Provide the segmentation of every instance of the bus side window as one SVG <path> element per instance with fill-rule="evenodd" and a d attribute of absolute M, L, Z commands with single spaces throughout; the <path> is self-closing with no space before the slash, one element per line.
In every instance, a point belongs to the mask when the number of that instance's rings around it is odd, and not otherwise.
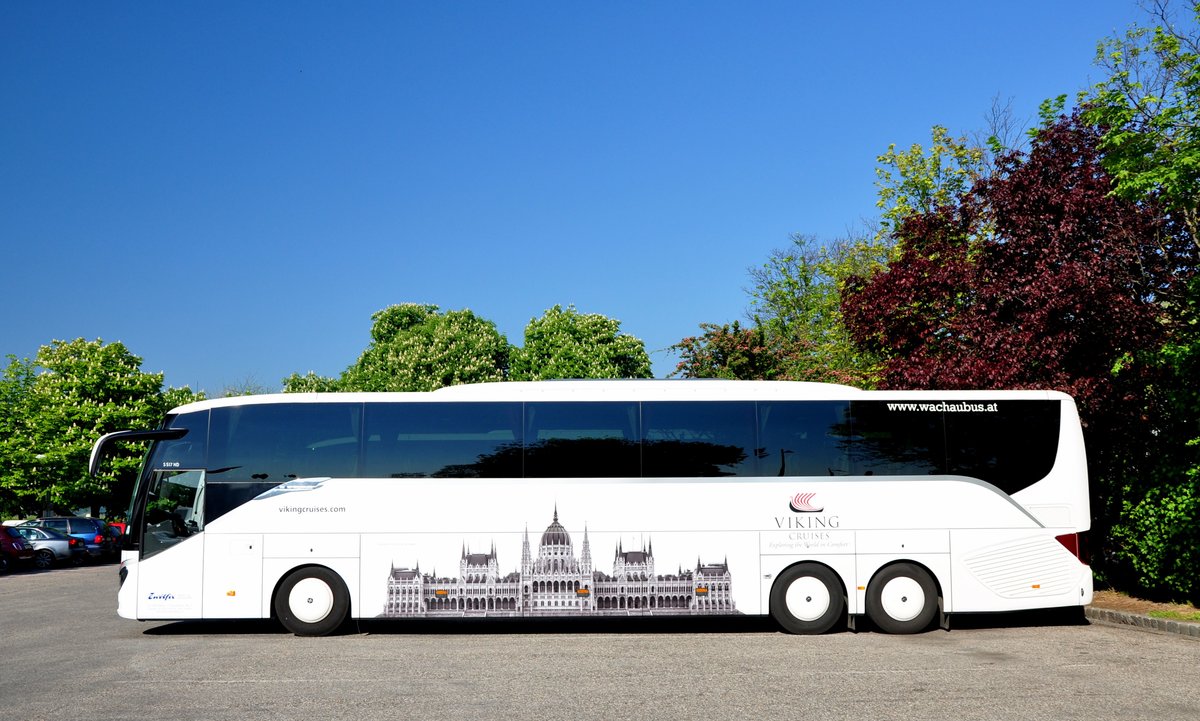
<path fill-rule="evenodd" d="M 648 477 L 674 477 L 752 476 L 757 474 L 755 406 L 753 402 L 645 402 L 642 407 L 643 437 L 642 460 L 642 475 Z"/>
<path fill-rule="evenodd" d="M 849 474 L 849 448 L 850 444 L 849 415 L 849 403 L 841 401 L 819 401 L 815 402 L 759 402 L 759 416 L 760 474 L 766 476 L 840 476 Z"/>
<path fill-rule="evenodd" d="M 526 426 L 525 430 L 524 475 L 529 477 L 638 477 L 640 473 L 640 417 L 638 404 L 634 402 L 595 402 L 587 403 L 564 402 L 560 403 L 526 403 L 525 408 Z"/>
<path fill-rule="evenodd" d="M 363 476 L 389 478 L 424 478 L 435 477 L 458 478 L 516 478 L 521 476 L 521 403 L 439 403 L 365 404 L 365 442 Z"/>
<path fill-rule="evenodd" d="M 213 409 L 212 414 L 208 466 L 215 475 L 220 473 L 222 482 L 262 482 L 281 483 L 292 479 L 327 476 L 338 477 L 354 477 L 358 471 L 362 405 L 357 403 L 281 403 Z"/>
<path fill-rule="evenodd" d="M 943 413 L 937 411 L 893 410 L 894 404 L 881 401 L 855 401 L 850 404 L 852 413 L 851 474 L 856 475 L 896 476 L 946 474 L 946 449 Z"/>

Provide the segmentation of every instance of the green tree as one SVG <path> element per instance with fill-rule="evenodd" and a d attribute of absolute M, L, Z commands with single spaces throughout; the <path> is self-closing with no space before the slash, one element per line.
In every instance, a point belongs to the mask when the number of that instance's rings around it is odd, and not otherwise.
<path fill-rule="evenodd" d="M 511 380 L 531 380 L 585 378 L 648 378 L 652 376 L 650 361 L 642 340 L 620 331 L 620 321 L 602 315 L 580 313 L 572 306 L 555 305 L 538 318 L 531 319 L 525 328 L 524 346 L 512 350 Z"/>
<path fill-rule="evenodd" d="M 32 361 L 8 355 L 9 362 L 0 380 L 0 514 L 7 516 L 24 514 L 27 510 L 32 511 L 38 503 L 34 479 L 36 475 L 34 461 L 37 453 L 25 437 L 29 417 L 33 410 L 32 390 L 37 371 Z"/>
<path fill-rule="evenodd" d="M 1200 249 L 1200 2 L 1191 4 L 1189 22 L 1175 23 L 1167 2 L 1155 2 L 1150 8 L 1155 27 L 1133 26 L 1121 37 L 1110 37 L 1099 44 L 1095 63 L 1107 72 L 1107 77 L 1084 94 L 1085 118 L 1105 131 L 1101 144 L 1105 168 L 1113 178 L 1115 195 L 1135 202 L 1154 196 L 1180 218 L 1194 244 Z"/>
<path fill-rule="evenodd" d="M 841 311 L 842 287 L 848 278 L 868 276 L 886 267 L 891 247 L 871 237 L 849 238 L 821 245 L 813 237 L 795 234 L 789 248 L 774 251 L 765 264 L 750 271 L 753 285 L 748 291 L 751 298 L 750 317 L 761 338 L 756 343 L 778 357 L 774 364 L 757 363 L 761 367 L 773 366 L 772 372 L 777 378 L 844 383 L 862 387 L 873 387 L 878 375 L 878 360 L 855 345 L 845 327 Z"/>
<path fill-rule="evenodd" d="M 288 393 L 315 392 L 336 392 L 341 390 L 339 379 L 319 375 L 312 371 L 302 375 L 295 373 L 283 379 L 283 392 Z"/>
<path fill-rule="evenodd" d="M 686 378 L 716 378 L 734 380 L 784 380 L 782 354 L 771 348 L 761 326 L 743 327 L 737 320 L 730 324 L 720 325 L 708 323 L 700 324 L 702 334 L 685 338 L 670 348 L 681 357 L 672 375 Z"/>
<path fill-rule="evenodd" d="M 931 143 L 928 150 L 915 143 L 907 150 L 897 152 L 893 143 L 884 154 L 877 157 L 876 182 L 878 197 L 876 205 L 881 211 L 878 239 L 885 240 L 893 237 L 901 222 L 909 216 L 931 212 L 936 208 L 951 205 L 983 175 L 989 163 L 984 149 L 970 144 L 965 137 L 954 138 L 944 126 L 934 125 L 931 130 Z M 993 144 L 1001 142 L 993 135 Z"/>
<path fill-rule="evenodd" d="M 504 380 L 508 366 L 510 350 L 508 342 L 492 322 L 482 319 L 469 310 L 440 312 L 436 305 L 400 304 L 380 310 L 372 316 L 371 343 L 355 363 L 344 372 L 336 384 L 337 391 L 428 391 L 450 385 Z M 311 374 L 305 377 L 291 377 L 284 382 L 291 389 L 307 382 L 320 387 L 325 381 Z"/>
<path fill-rule="evenodd" d="M 72 341 L 56 341 L 41 347 L 33 361 L 11 358 L 3 379 L 4 439 L 0 446 L 0 482 L 19 512 L 30 513 L 50 508 L 67 509 L 83 506 L 121 507 L 128 498 L 140 460 L 141 450 L 129 449 L 110 458 L 96 477 L 88 476 L 87 465 L 92 444 L 104 433 L 131 428 L 152 428 L 159 422 L 168 397 L 162 393 L 163 374 L 141 372 L 141 359 L 129 352 L 123 344 L 79 339 Z M 181 391 L 172 393 L 171 400 L 181 400 Z"/>
<path fill-rule="evenodd" d="M 1154 298 L 1160 309 L 1167 341 L 1153 351 L 1131 356 L 1121 367 L 1134 362 L 1157 369 L 1159 380 L 1152 392 L 1167 410 L 1159 436 L 1171 442 L 1155 457 L 1160 461 L 1151 477 L 1123 485 L 1121 517 L 1112 532 L 1142 586 L 1169 595 L 1200 595 L 1200 501 L 1200 430 L 1197 420 L 1200 403 L 1200 310 L 1200 281 L 1192 274 L 1200 264 L 1200 2 L 1191 3 L 1182 21 L 1177 22 L 1169 3 L 1164 0 L 1147 5 L 1152 27 L 1134 25 L 1122 35 L 1107 38 L 1097 46 L 1096 64 L 1107 72 L 1105 78 L 1080 97 L 1084 118 L 1104 131 L 1100 141 L 1103 166 L 1112 178 L 1111 194 L 1126 201 L 1164 208 L 1169 219 L 1168 231 L 1155 241 L 1156 253 L 1174 267 L 1181 281 L 1156 288 Z M 1172 226 L 1182 229 L 1190 244 L 1171 244 Z"/>

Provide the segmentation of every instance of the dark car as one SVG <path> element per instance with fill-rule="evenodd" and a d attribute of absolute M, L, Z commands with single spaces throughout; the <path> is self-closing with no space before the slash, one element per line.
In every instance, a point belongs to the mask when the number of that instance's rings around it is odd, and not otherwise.
<path fill-rule="evenodd" d="M 85 543 L 78 538 L 64 534 L 52 529 L 29 526 L 20 526 L 15 529 L 34 550 L 33 565 L 40 569 L 48 569 L 56 563 L 67 563 L 76 565 L 82 562 L 88 555 Z"/>
<path fill-rule="evenodd" d="M 7 526 L 0 526 L 0 573 L 8 571 L 17 562 L 27 562 L 34 558 L 35 550 L 29 545 L 15 528 Z"/>
<path fill-rule="evenodd" d="M 125 541 L 124 530 L 111 523 L 107 523 L 107 531 L 110 538 L 112 540 L 114 552 L 119 555 L 121 551 L 125 549 Z"/>
<path fill-rule="evenodd" d="M 40 518 L 24 522 L 19 526 L 46 528 L 52 529 L 79 539 L 84 543 L 91 560 L 112 559 L 119 553 L 109 532 L 107 523 L 97 518 L 70 516 L 72 517 L 56 517 Z"/>

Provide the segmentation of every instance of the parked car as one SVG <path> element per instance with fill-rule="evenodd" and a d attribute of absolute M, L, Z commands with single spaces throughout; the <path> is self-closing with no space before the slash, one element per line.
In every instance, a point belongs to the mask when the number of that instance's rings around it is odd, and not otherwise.
<path fill-rule="evenodd" d="M 119 556 L 120 552 L 125 549 L 126 541 L 123 528 L 118 528 L 114 523 L 107 523 L 107 531 L 112 542 L 115 553 Z"/>
<path fill-rule="evenodd" d="M 70 516 L 72 517 L 51 517 L 34 519 L 21 524 L 21 527 L 49 528 L 79 539 L 84 543 L 88 554 L 92 560 L 108 559 L 118 556 L 118 551 L 104 521 L 96 518 Z"/>
<path fill-rule="evenodd" d="M 6 572 L 11 569 L 14 564 L 27 562 L 34 558 L 35 553 L 33 548 L 27 544 L 19 532 L 14 527 L 2 526 L 0 530 L 0 573 Z"/>
<path fill-rule="evenodd" d="M 53 529 L 24 526 L 15 529 L 34 550 L 33 565 L 41 570 L 52 567 L 56 562 L 63 563 L 80 564 L 88 555 L 87 549 L 83 541 L 73 536 L 69 536 Z"/>

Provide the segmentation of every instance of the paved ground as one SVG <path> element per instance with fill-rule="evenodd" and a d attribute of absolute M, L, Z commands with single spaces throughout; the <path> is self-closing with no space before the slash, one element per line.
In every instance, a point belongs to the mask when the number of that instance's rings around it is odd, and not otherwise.
<path fill-rule="evenodd" d="M 116 567 L 106 566 L 0 576 L 4 661 L 0 663 L 0 687 L 5 719 L 238 719 L 571 719 L 955 719 L 1200 719 L 1200 701 L 1191 680 L 1200 664 L 1200 640 L 1104 623 L 1087 624 L 1079 615 L 1055 614 L 955 618 L 954 631 L 899 637 L 866 632 L 810 637 L 784 636 L 763 620 L 608 623 L 544 622 L 449 624 L 414 622 L 365 624 L 356 632 L 320 639 L 296 638 L 266 623 L 137 623 L 115 617 Z"/>

